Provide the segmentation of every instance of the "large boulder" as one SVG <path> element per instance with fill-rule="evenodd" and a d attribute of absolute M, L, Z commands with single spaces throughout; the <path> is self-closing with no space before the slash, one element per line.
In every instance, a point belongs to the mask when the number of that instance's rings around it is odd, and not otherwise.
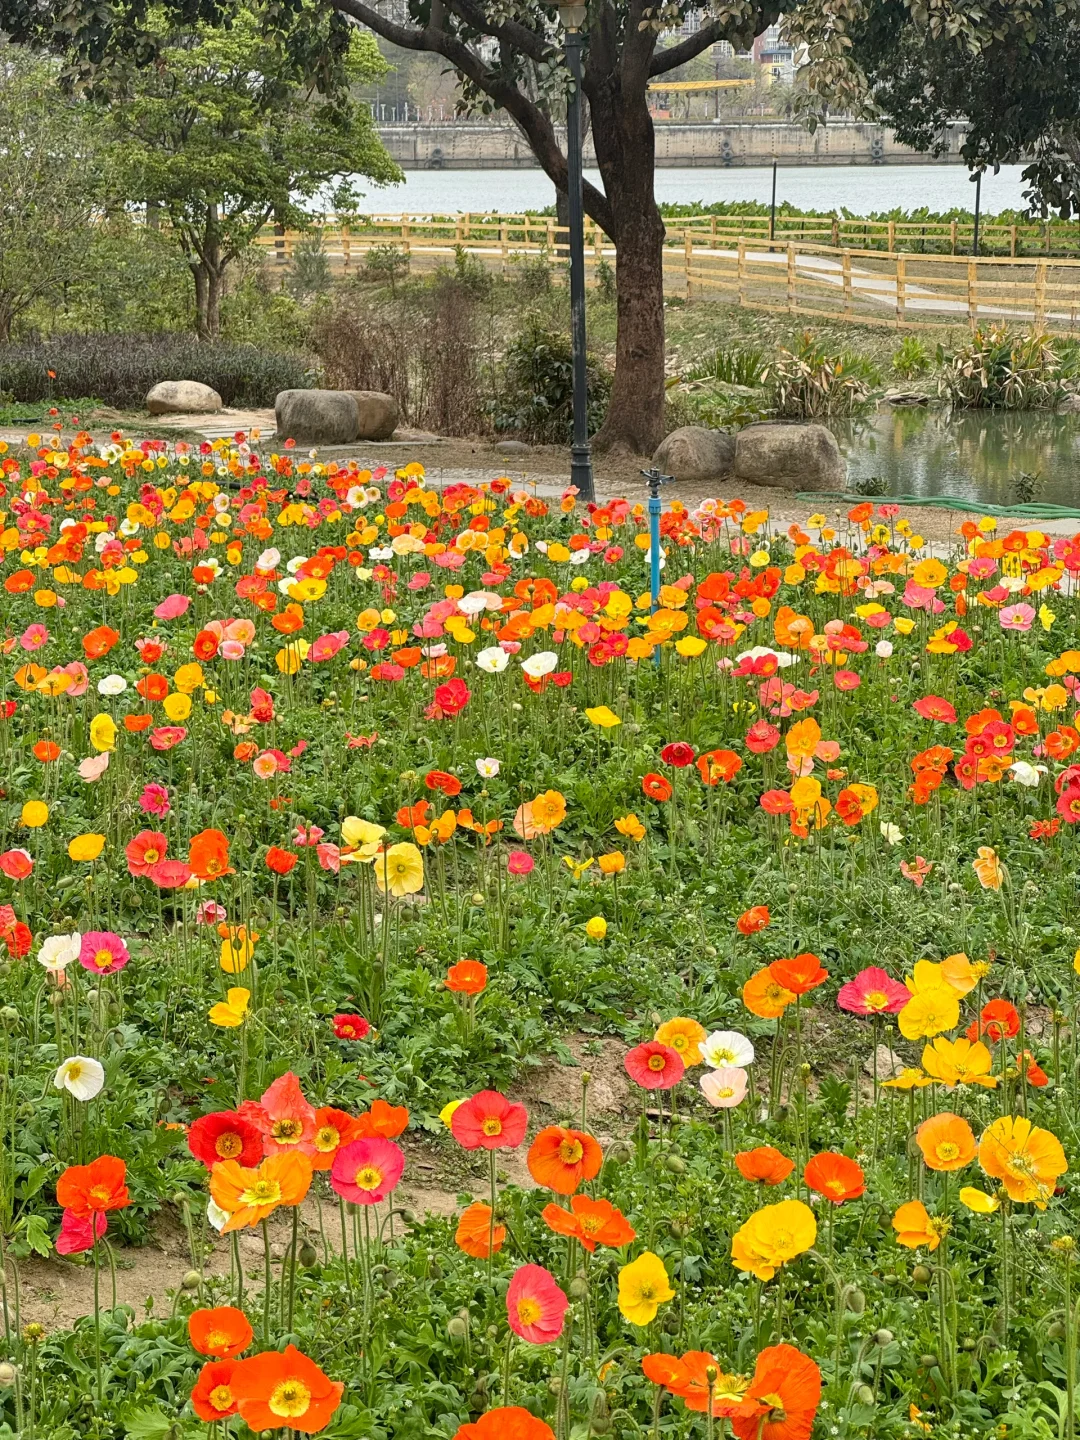
<path fill-rule="evenodd" d="M 653 455 L 653 464 L 678 481 L 700 482 L 727 477 L 731 473 L 736 447 L 735 438 L 726 432 L 699 426 L 687 426 L 675 430 L 666 436 Z"/>
<path fill-rule="evenodd" d="M 303 445 L 332 445 L 351 444 L 359 438 L 359 411 L 353 392 L 310 389 L 296 389 L 279 392 L 275 399 L 275 423 L 278 436 L 283 439 L 290 438 Z"/>
<path fill-rule="evenodd" d="M 219 394 L 209 386 L 192 380 L 160 381 L 150 389 L 145 400 L 146 409 L 153 415 L 172 413 L 191 414 L 217 413 L 223 409 L 223 403 Z"/>
<path fill-rule="evenodd" d="M 392 436 L 399 422 L 399 407 L 393 396 L 382 392 L 364 391 L 348 391 L 356 403 L 358 414 L 358 438 L 369 440 L 387 440 Z"/>
<path fill-rule="evenodd" d="M 736 438 L 733 473 L 736 480 L 745 483 L 791 490 L 821 491 L 842 490 L 846 483 L 846 464 L 833 435 L 825 426 L 814 423 L 765 422 L 751 425 L 739 431 Z"/>

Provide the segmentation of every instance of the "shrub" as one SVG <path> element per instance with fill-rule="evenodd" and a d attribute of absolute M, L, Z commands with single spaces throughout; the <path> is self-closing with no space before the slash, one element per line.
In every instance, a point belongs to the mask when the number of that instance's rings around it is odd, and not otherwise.
<path fill-rule="evenodd" d="M 754 387 L 761 385 L 765 365 L 765 353 L 756 347 L 729 346 L 718 348 L 712 356 L 690 368 L 682 378 L 690 381 L 713 380 L 726 384 Z"/>
<path fill-rule="evenodd" d="M 829 353 L 820 346 L 811 332 L 803 332 L 792 349 L 780 348 L 775 361 L 762 372 L 762 381 L 772 381 L 775 414 L 783 418 L 806 419 L 853 415 L 866 408 L 871 386 L 870 375 L 876 374 L 872 367 L 856 363 L 853 357 Z"/>
<path fill-rule="evenodd" d="M 1062 389 L 1061 361 L 1054 341 L 1043 333 L 1017 334 L 995 324 L 989 330 L 975 329 L 969 342 L 949 352 L 939 345 L 939 392 L 959 408 L 993 408 L 1016 409 L 1047 408 L 1055 405 Z"/>
<path fill-rule="evenodd" d="M 392 290 L 396 288 L 396 281 L 408 274 L 410 263 L 409 255 L 398 247 L 392 244 L 372 246 L 366 254 L 363 271 L 364 278 L 377 283 L 389 283 Z"/>
<path fill-rule="evenodd" d="M 503 358 L 501 397 L 495 413 L 495 429 L 513 431 L 533 443 L 566 443 L 572 438 L 572 349 L 569 335 L 545 328 L 537 317 L 531 317 L 507 349 Z M 591 357 L 588 361 L 589 431 L 596 431 L 603 419 L 611 389 L 611 375 Z"/>
<path fill-rule="evenodd" d="M 923 375 L 929 367 L 931 358 L 923 342 L 917 336 L 906 336 L 892 356 L 892 368 L 896 375 L 904 379 L 912 379 Z"/>
<path fill-rule="evenodd" d="M 300 354 L 276 353 L 255 345 L 202 343 L 192 337 L 175 335 L 125 336 L 94 334 L 58 336 L 49 339 L 0 346 L 0 389 L 18 401 L 48 401 L 59 395 L 98 397 L 104 404 L 122 409 L 141 408 L 147 391 L 157 382 L 168 379 L 190 379 L 212 386 L 228 406 L 271 406 L 278 391 L 291 388 L 309 388 L 315 381 L 308 363 Z"/>

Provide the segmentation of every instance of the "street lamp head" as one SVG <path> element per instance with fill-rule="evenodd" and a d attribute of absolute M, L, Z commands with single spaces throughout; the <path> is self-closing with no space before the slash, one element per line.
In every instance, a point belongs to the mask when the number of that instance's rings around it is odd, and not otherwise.
<path fill-rule="evenodd" d="M 585 23 L 587 11 L 586 3 L 562 3 L 557 6 L 562 25 L 567 32 L 576 32 L 581 30 Z"/>

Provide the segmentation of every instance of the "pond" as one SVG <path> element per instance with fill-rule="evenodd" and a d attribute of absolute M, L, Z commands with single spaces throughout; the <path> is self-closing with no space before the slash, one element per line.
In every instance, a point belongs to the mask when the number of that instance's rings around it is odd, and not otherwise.
<path fill-rule="evenodd" d="M 1080 507 L 1080 416 L 1037 411 L 950 411 L 946 406 L 885 407 L 867 418 L 831 423 L 848 463 L 849 486 L 874 476 L 885 480 L 889 493 L 928 496 L 947 495 L 1002 506 L 1017 501 L 1016 482 L 1021 473 L 1039 477 L 1037 502 Z"/>

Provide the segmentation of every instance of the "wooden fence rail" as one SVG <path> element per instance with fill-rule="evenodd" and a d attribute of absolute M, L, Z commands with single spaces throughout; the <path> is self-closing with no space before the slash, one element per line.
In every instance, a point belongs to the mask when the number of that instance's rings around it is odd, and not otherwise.
<path fill-rule="evenodd" d="M 833 218 L 777 214 L 772 237 L 768 216 L 670 216 L 666 221 L 669 244 L 679 245 L 688 230 L 701 240 L 736 242 L 740 236 L 761 241 L 779 240 L 894 253 L 965 255 L 973 250 L 974 229 L 972 221 L 884 221 L 855 218 Z M 475 242 L 505 241 L 555 245 L 565 233 L 552 218 L 522 213 L 470 212 L 449 213 L 369 214 L 344 222 L 327 215 L 320 226 L 326 238 L 348 249 L 376 237 L 380 244 L 400 244 L 416 239 L 449 241 L 465 247 Z M 980 227 L 980 253 L 990 257 L 1080 256 L 1080 222 L 1047 220 L 1012 224 L 984 221 Z M 268 244 L 290 238 L 268 228 L 259 243 Z M 588 237 L 595 244 L 595 222 L 586 221 Z"/>
<path fill-rule="evenodd" d="M 760 238 L 755 234 L 715 235 L 697 219 L 674 236 L 670 227 L 664 254 L 665 289 L 692 298 L 722 300 L 746 307 L 825 320 L 838 319 L 891 328 L 969 326 L 1000 319 L 1016 328 L 1041 328 L 1067 335 L 1080 334 L 1080 259 L 982 257 L 875 250 Z M 458 216 L 438 221 L 396 217 L 396 227 L 359 231 L 352 227 L 323 228 L 323 251 L 339 274 L 362 272 L 369 254 L 390 245 L 419 269 L 452 262 L 459 252 L 507 275 L 525 261 L 565 269 L 565 230 L 550 219 L 518 216 L 495 219 Z M 587 278 L 594 284 L 602 262 L 617 270 L 615 249 L 599 229 L 590 223 L 586 236 Z M 299 235 L 269 232 L 258 241 L 284 267 L 291 263 Z"/>

